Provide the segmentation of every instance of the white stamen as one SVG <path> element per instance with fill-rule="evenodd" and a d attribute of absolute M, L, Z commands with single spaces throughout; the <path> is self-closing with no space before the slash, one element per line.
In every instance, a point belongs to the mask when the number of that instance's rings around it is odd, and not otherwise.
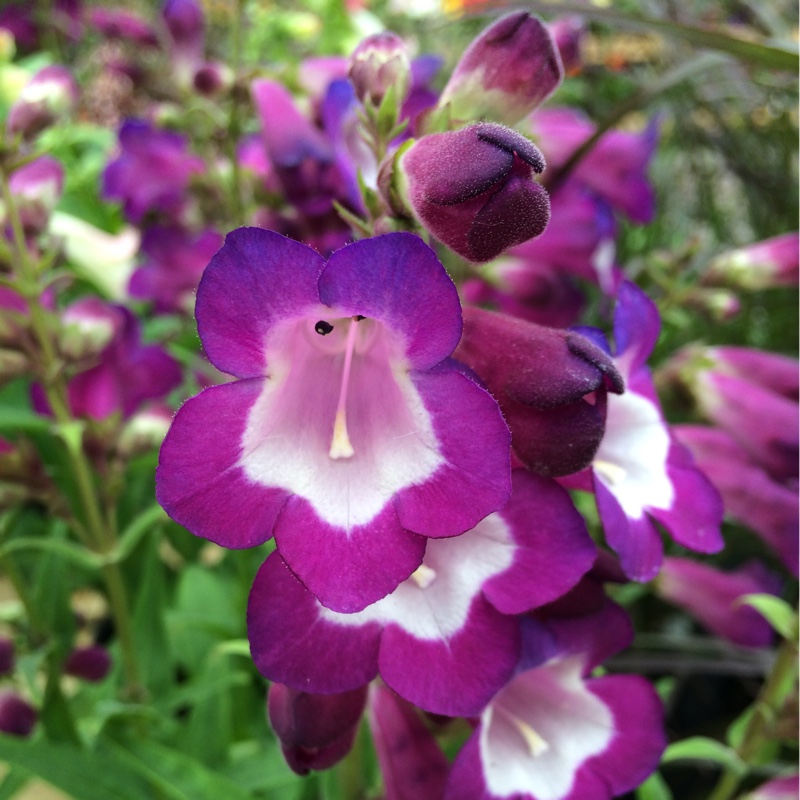
<path fill-rule="evenodd" d="M 345 348 L 345 356 L 342 379 L 333 430 L 331 445 L 329 452 L 329 457 L 334 460 L 352 457 L 355 453 L 348 434 L 346 416 L 346 401 L 351 367 L 357 331 L 357 318 L 353 317 L 350 323 Z"/>
<path fill-rule="evenodd" d="M 412 574 L 410 577 L 417 585 L 421 589 L 426 589 L 433 583 L 437 576 L 437 574 L 435 570 L 422 563 Z"/>
<path fill-rule="evenodd" d="M 502 711 L 505 716 L 512 722 L 524 739 L 531 757 L 537 757 L 548 751 L 550 747 L 549 743 L 529 724 L 503 707 Z"/>

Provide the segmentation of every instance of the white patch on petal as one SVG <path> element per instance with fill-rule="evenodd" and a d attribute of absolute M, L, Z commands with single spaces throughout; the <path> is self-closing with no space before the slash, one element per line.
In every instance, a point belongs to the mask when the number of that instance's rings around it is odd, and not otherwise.
<path fill-rule="evenodd" d="M 484 777 L 490 793 L 500 798 L 518 795 L 533 796 L 539 800 L 559 800 L 570 793 L 578 770 L 586 760 L 607 750 L 613 736 L 613 717 L 607 706 L 587 688 L 581 674 L 582 659 L 579 655 L 552 661 L 516 676 L 493 700 L 482 714 L 479 748 Z"/>
<path fill-rule="evenodd" d="M 417 639 L 428 640 L 446 640 L 462 629 L 466 622 L 471 604 L 488 579 L 503 572 L 511 566 L 514 558 L 515 544 L 508 526 L 499 514 L 495 513 L 487 517 L 472 530 L 453 538 L 429 540 L 422 566 L 391 594 L 358 613 L 346 614 L 334 612 L 320 605 L 319 610 L 322 618 L 340 625 L 361 626 L 373 621 L 383 624 L 395 623 Z"/>
<path fill-rule="evenodd" d="M 667 460 L 670 447 L 670 436 L 659 410 L 651 400 L 627 390 L 623 395 L 609 395 L 605 433 L 593 463 L 595 474 L 616 498 L 628 518 L 641 519 L 646 508 L 669 509 L 673 504 L 674 488 L 667 474 Z"/>
<path fill-rule="evenodd" d="M 281 488 L 308 500 L 322 521 L 345 530 L 368 523 L 377 516 L 396 493 L 406 487 L 425 482 L 443 463 L 429 414 L 409 376 L 409 370 L 390 333 L 376 320 L 333 319 L 331 309 L 321 305 L 314 315 L 273 328 L 267 348 L 268 377 L 261 394 L 250 411 L 239 462 L 249 479 L 265 486 Z M 359 325 L 348 385 L 346 404 L 346 436 L 337 438 L 336 419 L 343 374 L 346 333 L 350 324 Z M 328 320 L 335 325 L 330 335 L 319 335 L 314 328 L 318 320 Z"/>

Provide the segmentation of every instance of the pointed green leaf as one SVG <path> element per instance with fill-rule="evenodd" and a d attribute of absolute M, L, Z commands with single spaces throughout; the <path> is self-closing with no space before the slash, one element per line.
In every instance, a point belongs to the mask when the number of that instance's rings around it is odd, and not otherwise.
<path fill-rule="evenodd" d="M 662 757 L 662 763 L 681 760 L 690 760 L 711 761 L 742 774 L 746 771 L 746 767 L 733 749 L 716 740 L 700 736 L 695 736 L 674 743 L 669 746 Z"/>
<path fill-rule="evenodd" d="M 760 613 L 783 638 L 793 641 L 797 641 L 798 635 L 798 626 L 797 617 L 792 606 L 782 599 L 770 594 L 747 594 L 738 598 L 737 603 L 750 606 Z"/>
<path fill-rule="evenodd" d="M 640 786 L 636 789 L 636 796 L 637 800 L 673 800 L 673 795 L 668 785 L 660 773 L 657 772 L 652 775 Z"/>

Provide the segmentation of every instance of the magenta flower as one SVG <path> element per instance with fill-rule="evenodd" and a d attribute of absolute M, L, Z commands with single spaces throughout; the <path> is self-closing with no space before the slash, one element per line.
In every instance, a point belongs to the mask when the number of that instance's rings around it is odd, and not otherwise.
<path fill-rule="evenodd" d="M 660 321 L 656 307 L 635 284 L 626 282 L 620 288 L 614 323 L 616 353 L 614 360 L 625 381 L 625 394 L 609 396 L 605 433 L 592 464 L 593 480 L 598 509 L 609 545 L 618 553 L 624 570 L 633 580 L 648 581 L 656 575 L 663 556 L 662 540 L 654 522 L 662 524 L 677 542 L 693 550 L 706 553 L 719 551 L 723 545 L 720 530 L 723 512 L 721 498 L 709 481 L 695 466 L 690 454 L 672 435 L 663 415 L 645 362 L 658 338 Z"/>
<path fill-rule="evenodd" d="M 222 236 L 210 228 L 194 235 L 183 228 L 175 226 L 154 226 L 147 229 L 142 240 L 141 249 L 145 257 L 144 263 L 131 276 L 129 292 L 132 297 L 154 301 L 156 311 L 163 312 L 178 311 L 191 312 L 194 299 L 193 295 L 205 266 L 222 244 Z"/>
<path fill-rule="evenodd" d="M 100 33 L 110 39 L 128 41 L 138 47 L 158 47 L 158 38 L 154 29 L 146 20 L 134 13 L 127 10 L 95 7 L 88 11 L 88 23 Z"/>
<path fill-rule="evenodd" d="M 784 485 L 773 480 L 765 470 L 751 460 L 748 454 L 731 435 L 717 428 L 698 425 L 677 425 L 672 430 L 681 443 L 690 450 L 699 467 L 720 493 L 727 514 L 759 535 L 778 555 L 784 565 L 797 577 L 798 571 L 798 528 L 800 512 L 796 487 Z"/>
<path fill-rule="evenodd" d="M 704 283 L 722 283 L 751 290 L 757 290 L 782 286 L 797 286 L 800 279 L 800 258 L 798 254 L 800 243 L 797 232 L 791 232 L 720 254 L 711 261 L 703 277 Z"/>
<path fill-rule="evenodd" d="M 541 153 L 529 140 L 509 128 L 494 123 L 479 123 L 459 130 L 423 136 L 398 156 L 392 179 L 393 187 L 419 222 L 444 244 L 469 261 L 478 262 L 489 261 L 507 249 L 543 233 L 551 216 L 548 194 L 533 178 L 534 173 L 541 173 L 546 165 Z M 396 197 L 395 193 L 384 185 L 383 192 Z"/>
<path fill-rule="evenodd" d="M 240 380 L 205 390 L 182 406 L 162 447 L 157 478 L 157 496 L 168 513 L 191 531 L 230 548 L 252 547 L 274 536 L 279 553 L 308 589 L 333 611 L 354 612 L 390 593 L 421 564 L 427 538 L 462 534 L 506 502 L 510 493 L 509 434 L 495 401 L 448 359 L 462 332 L 457 290 L 432 252 L 417 236 L 395 233 L 349 245 L 325 260 L 309 247 L 262 229 L 240 229 L 230 234 L 201 279 L 196 306 L 199 333 L 211 363 Z"/>
<path fill-rule="evenodd" d="M 366 702 L 367 686 L 338 694 L 323 695 L 294 690 L 274 681 L 269 688 L 267 707 L 270 724 L 280 740 L 283 755 L 291 769 L 298 774 L 305 775 L 311 770 L 321 770 L 329 768 L 344 758 L 351 749 Z"/>
<path fill-rule="evenodd" d="M 172 219 L 183 210 L 184 195 L 191 176 L 204 170 L 202 160 L 186 152 L 186 139 L 181 135 L 156 128 L 149 123 L 141 120 L 127 120 L 119 131 L 120 154 L 108 164 L 103 174 L 102 193 L 104 198 L 119 200 L 123 203 L 125 215 L 132 223 L 140 223 L 148 212 L 158 212 Z"/>
<path fill-rule="evenodd" d="M 119 413 L 124 419 L 133 414 L 146 400 L 162 398 L 181 383 L 182 375 L 179 364 L 158 345 L 142 345 L 139 323 L 132 313 L 123 307 L 105 304 L 96 297 L 87 297 L 74 303 L 64 310 L 64 324 L 78 329 L 82 328 L 91 339 L 107 342 L 97 355 L 95 364 L 71 379 L 68 384 L 68 399 L 73 415 L 100 420 Z M 49 413 L 49 407 L 40 386 L 35 386 L 33 393 L 34 405 L 39 413 Z"/>
<path fill-rule="evenodd" d="M 640 134 L 618 131 L 611 131 L 603 136 L 592 150 L 576 166 L 572 175 L 636 222 L 645 223 L 652 219 L 655 211 L 655 200 L 653 190 L 647 178 L 646 171 L 657 144 L 658 131 L 656 123 L 652 123 Z M 594 125 L 579 112 L 568 108 L 548 108 L 537 111 L 531 118 L 531 126 L 536 140 L 545 154 L 551 169 L 561 167 L 571 155 L 594 131 Z"/>
<path fill-rule="evenodd" d="M 752 562 L 739 569 L 727 572 L 686 558 L 666 557 L 655 585 L 660 596 L 685 610 L 713 633 L 743 647 L 768 647 L 774 639 L 774 633 L 768 621 L 752 607 L 738 602 L 744 596 L 750 594 L 777 594 L 780 585 L 776 575 L 769 572 L 760 562 Z"/>
<path fill-rule="evenodd" d="M 501 17 L 475 39 L 463 54 L 442 93 L 439 103 L 440 107 L 449 105 L 451 118 L 464 122 L 484 119 L 514 126 L 556 90 L 563 78 L 563 69 L 558 50 L 548 29 L 541 20 L 524 11 L 519 11 Z"/>
<path fill-rule="evenodd" d="M 747 800 L 796 800 L 800 793 L 800 776 L 796 773 L 775 778 L 763 784 L 751 794 L 747 796 Z"/>
<path fill-rule="evenodd" d="M 443 800 L 607 800 L 635 788 L 656 768 L 666 743 L 663 728 L 663 710 L 654 689 L 642 678 L 630 675 L 589 676 L 596 666 L 628 643 L 632 632 L 623 611 L 608 603 L 600 612 L 542 623 L 528 621 L 525 653 L 517 673 L 483 710 L 479 725 L 460 752 L 453 766 Z"/>
<path fill-rule="evenodd" d="M 592 564 L 597 552 L 567 494 L 555 483 L 517 469 L 514 474 L 514 494 L 507 505 L 461 536 L 429 541 L 422 565 L 390 595 L 354 614 L 340 614 L 326 609 L 296 581 L 276 552 L 269 557 L 256 577 L 248 606 L 248 627 L 253 657 L 261 672 L 270 679 L 315 692 L 342 692 L 368 682 L 378 675 L 402 697 L 426 710 L 450 716 L 476 715 L 510 676 L 519 658 L 520 636 L 519 620 L 512 616 L 552 601 L 573 587 Z M 297 630 L 313 631 L 313 635 L 297 638 Z"/>
<path fill-rule="evenodd" d="M 169 51 L 178 80 L 184 83 L 190 82 L 203 61 L 205 41 L 205 24 L 202 6 L 195 0 L 165 0 L 162 10 L 162 15 L 170 41 Z"/>
<path fill-rule="evenodd" d="M 386 800 L 442 800 L 448 772 L 448 763 L 444 754 L 414 707 L 382 685 L 376 683 L 370 686 L 367 702 L 367 714 L 384 783 Z"/>
<path fill-rule="evenodd" d="M 530 469 L 539 474 L 556 477 L 580 471 L 591 462 L 604 434 L 606 392 L 622 392 L 623 381 L 608 354 L 579 333 L 548 328 L 501 314 L 470 307 L 465 309 L 464 331 L 455 356 L 473 369 L 498 401 L 511 431 L 514 454 Z"/>

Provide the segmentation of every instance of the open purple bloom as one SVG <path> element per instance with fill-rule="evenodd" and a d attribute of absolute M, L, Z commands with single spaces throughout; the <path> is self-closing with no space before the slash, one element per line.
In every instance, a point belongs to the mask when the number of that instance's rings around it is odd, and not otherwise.
<path fill-rule="evenodd" d="M 544 170 L 545 162 L 538 148 L 516 131 L 495 123 L 480 123 L 454 131 L 423 136 L 396 158 L 388 197 L 399 196 L 410 213 L 441 242 L 472 263 L 489 261 L 510 247 L 526 241 L 542 233 L 550 220 L 550 205 L 547 193 L 533 178 Z"/>
<path fill-rule="evenodd" d="M 506 506 L 460 536 L 428 542 L 423 564 L 391 594 L 357 613 L 343 615 L 326 609 L 296 581 L 276 552 L 269 557 L 256 577 L 248 607 L 248 626 L 253 658 L 265 677 L 316 692 L 340 692 L 364 684 L 379 674 L 399 695 L 427 711 L 452 716 L 476 715 L 510 676 L 519 658 L 520 630 L 516 615 L 549 602 L 573 587 L 593 563 L 597 551 L 568 495 L 555 483 L 517 469 L 513 475 L 514 493 Z M 297 630 L 310 632 L 298 638 Z"/>
<path fill-rule="evenodd" d="M 156 311 L 163 312 L 178 311 L 191 312 L 193 295 L 205 266 L 222 244 L 222 237 L 215 231 L 208 229 L 194 235 L 183 228 L 175 226 L 154 226 L 146 230 L 142 240 L 141 248 L 146 260 L 132 275 L 129 286 L 129 292 L 132 297 L 154 301 Z"/>
<path fill-rule="evenodd" d="M 148 212 L 159 212 L 172 218 L 179 214 L 183 207 L 185 190 L 192 175 L 202 171 L 203 165 L 201 160 L 187 152 L 185 137 L 165 130 L 161 130 L 142 120 L 127 120 L 119 131 L 120 154 L 108 164 L 103 174 L 102 195 L 107 199 L 121 200 L 126 217 L 133 223 L 140 223 Z"/>
<path fill-rule="evenodd" d="M 603 136 L 592 150 L 576 166 L 573 175 L 635 222 L 646 223 L 652 219 L 655 211 L 655 198 L 646 171 L 657 144 L 658 132 L 657 124 L 653 122 L 641 133 L 611 131 Z M 535 112 L 530 121 L 533 132 L 552 169 L 556 169 L 565 163 L 574 151 L 594 133 L 594 125 L 579 112 L 568 108 L 548 108 Z"/>
<path fill-rule="evenodd" d="M 673 437 L 661 411 L 646 361 L 658 337 L 660 322 L 656 307 L 638 287 L 626 281 L 620 288 L 614 326 L 616 348 L 615 363 L 626 382 L 626 393 L 609 397 L 605 433 L 592 464 L 592 470 L 598 509 L 609 545 L 619 554 L 624 571 L 634 580 L 647 581 L 656 575 L 663 556 L 663 545 L 654 521 L 663 525 L 677 542 L 693 550 L 707 553 L 719 551 L 723 545 L 720 530 L 723 511 L 720 496 L 705 476 L 697 469 L 689 452 Z"/>
<path fill-rule="evenodd" d="M 612 675 L 595 678 L 589 676 L 596 666 L 627 643 L 631 632 L 620 609 L 609 604 L 599 612 L 575 618 L 553 619 L 545 623 L 528 620 L 525 654 L 517 673 L 483 710 L 479 725 L 454 762 L 444 800 L 608 800 L 638 786 L 656 767 L 665 746 L 662 706 L 653 688 L 640 676 Z"/>
<path fill-rule="evenodd" d="M 208 389 L 182 406 L 161 450 L 156 493 L 170 516 L 196 534 L 233 549 L 259 545 L 274 535 L 279 552 L 295 574 L 324 605 L 341 612 L 358 611 L 392 591 L 421 564 L 427 537 L 454 536 L 469 529 L 506 502 L 510 493 L 509 434 L 494 399 L 448 359 L 462 332 L 457 290 L 434 254 L 417 236 L 399 233 L 357 242 L 334 253 L 327 262 L 313 249 L 268 230 L 245 228 L 231 232 L 202 277 L 195 306 L 199 332 L 209 359 L 216 367 L 240 380 Z"/>

